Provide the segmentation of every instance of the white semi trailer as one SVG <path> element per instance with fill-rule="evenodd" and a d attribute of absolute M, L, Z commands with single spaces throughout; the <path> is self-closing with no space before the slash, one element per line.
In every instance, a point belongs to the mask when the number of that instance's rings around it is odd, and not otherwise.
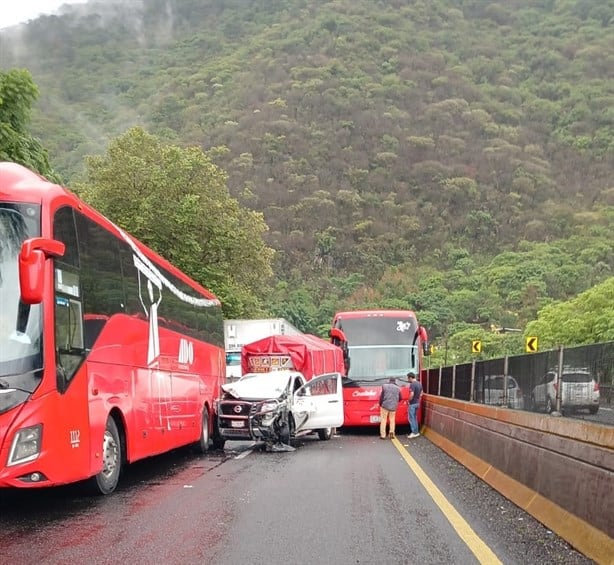
<path fill-rule="evenodd" d="M 224 333 L 226 357 L 226 378 L 227 382 L 236 380 L 241 377 L 242 373 L 241 368 L 241 349 L 245 345 L 264 338 L 275 335 L 298 335 L 303 333 L 285 319 L 281 318 L 274 318 L 272 319 L 237 319 L 224 321 Z"/>

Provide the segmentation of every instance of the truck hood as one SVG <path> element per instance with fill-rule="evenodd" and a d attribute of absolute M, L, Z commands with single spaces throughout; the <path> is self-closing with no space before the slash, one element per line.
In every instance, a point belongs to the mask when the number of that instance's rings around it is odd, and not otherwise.
<path fill-rule="evenodd" d="M 286 372 L 273 372 L 254 375 L 250 375 L 235 382 L 229 383 L 222 385 L 222 389 L 227 393 L 238 399 L 248 399 L 261 400 L 280 397 L 287 389 L 290 379 L 290 375 Z"/>

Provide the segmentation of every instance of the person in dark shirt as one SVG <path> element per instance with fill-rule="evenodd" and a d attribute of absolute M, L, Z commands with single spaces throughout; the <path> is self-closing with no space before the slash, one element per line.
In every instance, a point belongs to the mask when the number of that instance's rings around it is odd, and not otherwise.
<path fill-rule="evenodd" d="M 410 399 L 408 405 L 408 418 L 410 426 L 410 434 L 406 437 L 411 438 L 419 437 L 420 434 L 417 418 L 417 413 L 423 388 L 421 383 L 417 380 L 415 372 L 411 371 L 407 375 L 409 382 L 410 393 L 409 394 Z"/>
<path fill-rule="evenodd" d="M 387 422 L 389 419 L 389 438 L 395 439 L 396 413 L 401 397 L 401 389 L 396 383 L 396 378 L 390 378 L 388 383 L 383 384 L 379 400 L 380 412 L 380 439 L 386 439 L 386 432 Z"/>

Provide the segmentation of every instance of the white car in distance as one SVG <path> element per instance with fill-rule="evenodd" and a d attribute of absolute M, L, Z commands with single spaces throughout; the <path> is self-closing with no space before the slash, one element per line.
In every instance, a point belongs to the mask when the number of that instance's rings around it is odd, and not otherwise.
<path fill-rule="evenodd" d="M 599 408 L 600 397 L 599 384 L 587 369 L 563 368 L 560 383 L 557 377 L 557 371 L 548 371 L 539 384 L 533 388 L 531 399 L 531 406 L 533 410 L 543 409 L 548 413 L 555 411 L 557 404 L 557 389 L 561 384 L 561 411 L 567 411 L 571 412 L 584 409 L 588 410 L 592 414 L 596 414 Z"/>
<path fill-rule="evenodd" d="M 524 399 L 522 391 L 518 383 L 514 377 L 508 375 L 507 378 L 503 375 L 486 375 L 482 384 L 483 386 L 481 391 L 478 387 L 477 393 L 477 397 L 481 399 L 484 404 L 500 406 L 521 410 L 524 409 Z"/>

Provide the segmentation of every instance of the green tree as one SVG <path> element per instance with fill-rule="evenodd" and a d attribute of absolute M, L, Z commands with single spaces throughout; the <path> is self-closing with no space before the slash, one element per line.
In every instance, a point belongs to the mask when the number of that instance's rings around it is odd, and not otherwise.
<path fill-rule="evenodd" d="M 267 229 L 261 214 L 241 208 L 236 200 L 228 195 L 225 173 L 212 162 L 208 155 L 197 148 L 182 148 L 164 143 L 140 128 L 134 128 L 110 143 L 106 155 L 86 158 L 87 183 L 75 187 L 89 203 L 204 286 L 212 290 L 222 301 L 225 316 L 231 318 L 257 316 L 262 312 L 261 300 L 272 272 L 271 263 L 274 252 L 263 242 L 263 234 Z"/>
<path fill-rule="evenodd" d="M 54 181 L 59 182 L 59 177 L 50 166 L 47 152 L 37 138 L 33 137 L 29 130 L 32 105 L 38 97 L 39 91 L 29 71 L 22 69 L 15 69 L 7 71 L 0 71 L 0 161 L 9 161 L 21 164 Z"/>
<path fill-rule="evenodd" d="M 614 277 L 610 277 L 608 280 L 582 293 L 575 298 L 565 302 L 548 305 L 538 313 L 538 319 L 528 324 L 525 332 L 525 336 L 538 336 L 540 348 L 550 348 L 559 345 L 577 345 L 610 341 L 614 340 Z"/>

